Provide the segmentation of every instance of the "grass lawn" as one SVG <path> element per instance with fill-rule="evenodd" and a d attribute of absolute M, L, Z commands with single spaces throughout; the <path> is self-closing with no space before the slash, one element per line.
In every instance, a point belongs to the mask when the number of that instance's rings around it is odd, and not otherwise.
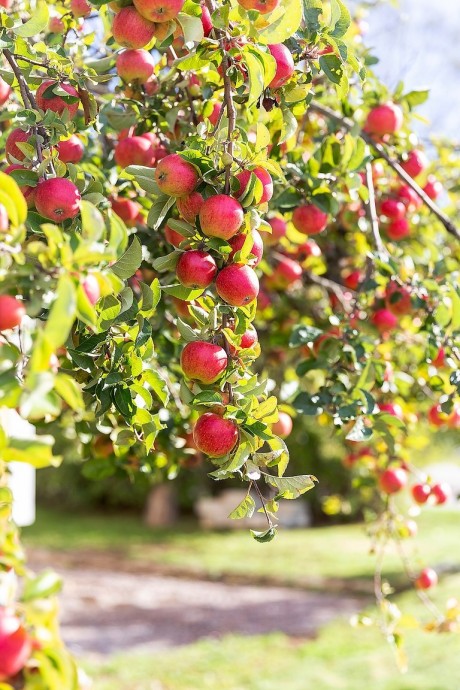
<path fill-rule="evenodd" d="M 349 580 L 367 578 L 373 574 L 374 558 L 369 555 L 369 540 L 362 526 L 356 525 L 289 531 L 280 530 L 278 537 L 268 544 L 256 544 L 246 530 L 231 532 L 204 532 L 192 526 L 180 525 L 175 530 L 150 530 L 134 517 L 121 515 L 70 514 L 39 510 L 36 524 L 23 532 L 26 545 L 63 550 L 88 549 L 108 549 L 120 551 L 123 556 L 206 576 L 239 575 L 258 577 L 272 576 L 288 583 L 306 583 L 320 586 L 322 578 L 345 578 Z M 456 566 L 460 565 L 460 553 L 458 547 L 458 527 L 460 520 L 460 512 L 435 508 L 423 512 L 419 522 L 419 536 L 407 543 L 421 564 Z M 390 553 L 387 558 L 385 571 L 389 574 L 401 573 L 401 568 L 398 556 Z"/>
<path fill-rule="evenodd" d="M 324 628 L 314 641 L 300 641 L 277 634 L 255 637 L 230 636 L 219 640 L 206 640 L 183 648 L 153 656 L 143 653 L 122 654 L 101 662 L 84 662 L 84 666 L 94 679 L 94 690 L 440 690 L 457 690 L 460 686 L 460 642 L 458 634 L 437 634 L 408 629 L 406 639 L 410 667 L 407 674 L 400 674 L 395 665 L 392 651 L 378 631 L 372 628 L 351 628 L 347 622 L 337 622 Z M 435 597 L 441 603 L 460 592 L 460 576 L 445 578 Z M 413 592 L 398 597 L 405 611 L 415 612 L 424 617 L 424 611 Z"/>

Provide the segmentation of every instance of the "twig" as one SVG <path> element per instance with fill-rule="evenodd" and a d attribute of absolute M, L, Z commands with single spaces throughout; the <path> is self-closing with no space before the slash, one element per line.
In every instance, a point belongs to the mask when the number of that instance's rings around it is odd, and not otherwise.
<path fill-rule="evenodd" d="M 235 129 L 236 119 L 236 111 L 234 103 L 231 82 L 230 78 L 227 72 L 229 68 L 229 62 L 227 53 L 224 44 L 224 39 L 220 37 L 219 42 L 223 54 L 222 65 L 223 69 L 224 91 L 224 103 L 226 107 L 228 123 L 227 139 L 225 143 L 225 148 L 226 152 L 232 159 L 229 163 L 225 165 L 225 178 L 224 193 L 228 195 L 230 191 L 231 169 L 233 158 L 233 134 Z"/>
<path fill-rule="evenodd" d="M 262 505 L 268 525 L 269 529 L 273 529 L 273 524 L 271 519 L 266 508 L 266 506 L 264 498 L 260 489 L 256 481 L 253 481 L 253 485 L 255 488 Z"/>
<path fill-rule="evenodd" d="M 378 143 L 367 133 L 360 128 L 359 134 L 363 140 L 371 146 L 388 164 L 407 185 L 420 197 L 423 202 L 444 226 L 447 231 L 458 239 L 460 239 L 460 232 L 448 217 L 401 166 L 387 151 L 382 144 Z M 309 107 L 314 111 L 334 121 L 341 127 L 349 131 L 356 129 L 357 125 L 354 121 L 340 114 L 325 106 L 312 102 Z"/>
<path fill-rule="evenodd" d="M 387 252 L 380 235 L 378 215 L 377 213 L 375 197 L 375 190 L 373 180 L 371 163 L 369 161 L 366 166 L 366 179 L 369 196 L 366 206 L 367 208 L 373 236 L 376 247 L 378 253 L 383 255 L 387 254 Z"/>
<path fill-rule="evenodd" d="M 319 285 L 336 296 L 346 311 L 351 311 L 351 300 L 347 299 L 346 294 L 351 294 L 355 300 L 357 296 L 357 293 L 351 289 L 345 288 L 339 284 L 323 276 L 319 276 L 315 274 L 307 272 L 304 272 L 304 278 L 305 282 Z"/>
<path fill-rule="evenodd" d="M 18 82 L 23 102 L 25 108 L 37 109 L 38 107 L 35 98 L 28 85 L 16 61 L 15 57 L 8 49 L 4 49 L 3 53 L 13 72 Z M 37 158 L 40 164 L 43 162 L 43 158 L 42 147 L 37 138 L 38 135 L 42 137 L 46 146 L 49 141 L 49 139 L 45 129 L 41 126 L 35 126 L 31 128 L 36 138 L 36 146 Z M 44 171 L 44 176 L 46 179 L 46 174 Z"/>

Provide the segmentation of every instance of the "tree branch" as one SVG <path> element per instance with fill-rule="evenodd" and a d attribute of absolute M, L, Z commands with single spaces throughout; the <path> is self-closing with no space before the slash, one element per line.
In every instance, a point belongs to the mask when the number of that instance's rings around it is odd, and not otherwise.
<path fill-rule="evenodd" d="M 363 140 L 377 152 L 407 185 L 411 187 L 416 194 L 420 197 L 423 202 L 444 226 L 447 231 L 458 239 L 460 239 L 460 232 L 455 225 L 441 209 L 434 202 L 401 166 L 387 151 L 382 144 L 378 143 L 367 133 L 360 128 L 359 134 Z M 325 106 L 312 102 L 309 107 L 314 111 L 336 122 L 340 127 L 350 131 L 357 128 L 356 122 L 340 114 Z"/>
<path fill-rule="evenodd" d="M 375 244 L 378 253 L 384 255 L 388 254 L 386 249 L 382 241 L 380 234 L 378 215 L 376 210 L 375 191 L 372 173 L 372 167 L 370 161 L 366 166 L 366 179 L 369 196 L 366 206 L 368 213 Z"/>

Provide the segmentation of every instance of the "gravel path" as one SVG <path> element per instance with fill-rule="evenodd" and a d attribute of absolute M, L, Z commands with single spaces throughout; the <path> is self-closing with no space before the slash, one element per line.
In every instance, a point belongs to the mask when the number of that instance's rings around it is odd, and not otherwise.
<path fill-rule="evenodd" d="M 140 648 L 158 653 L 162 650 L 188 644 L 207 637 L 218 637 L 231 633 L 254 635 L 278 631 L 297 637 L 310 637 L 324 624 L 340 616 L 347 616 L 363 607 L 363 599 L 352 596 L 301 591 L 282 587 L 268 587 L 236 585 L 146 574 L 138 574 L 80 567 L 65 568 L 57 566 L 57 570 L 63 575 L 65 584 L 64 595 L 61 600 L 63 633 L 64 639 L 75 653 L 109 654 L 121 650 Z"/>

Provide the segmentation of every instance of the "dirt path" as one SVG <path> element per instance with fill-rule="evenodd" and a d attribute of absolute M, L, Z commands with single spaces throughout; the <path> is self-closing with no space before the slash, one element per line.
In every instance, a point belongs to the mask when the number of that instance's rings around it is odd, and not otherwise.
<path fill-rule="evenodd" d="M 363 607 L 363 599 L 353 596 L 301 591 L 282 587 L 236 585 L 179 578 L 143 573 L 116 572 L 108 569 L 88 567 L 82 562 L 79 567 L 59 565 L 55 569 L 64 576 L 65 587 L 62 599 L 62 621 L 64 638 L 75 653 L 109 654 L 121 650 L 141 648 L 157 652 L 161 650 L 191 643 L 205 637 L 217 637 L 231 633 L 253 635 L 279 631 L 295 637 L 313 636 L 319 627 L 339 616 L 347 616 Z"/>

